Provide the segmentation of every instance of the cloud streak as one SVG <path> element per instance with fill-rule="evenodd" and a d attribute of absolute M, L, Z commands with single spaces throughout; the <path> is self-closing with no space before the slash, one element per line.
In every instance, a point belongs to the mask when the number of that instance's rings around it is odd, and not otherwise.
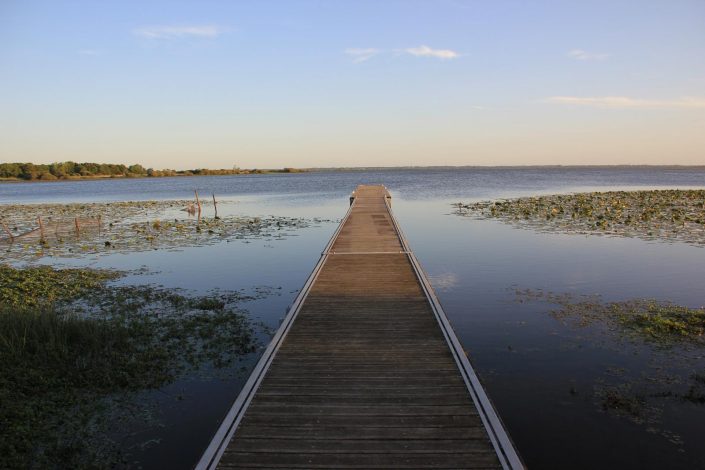
<path fill-rule="evenodd" d="M 586 61 L 595 60 L 604 60 L 608 58 L 610 54 L 600 53 L 594 53 L 590 52 L 580 49 L 574 49 L 568 52 L 568 57 L 572 58 L 576 60 Z"/>
<path fill-rule="evenodd" d="M 353 63 L 359 63 L 364 62 L 368 60 L 376 55 L 378 55 L 381 51 L 375 48 L 349 48 L 344 51 L 346 55 L 352 57 Z"/>
<path fill-rule="evenodd" d="M 223 29 L 215 25 L 156 25 L 141 27 L 133 30 L 133 34 L 137 36 L 149 39 L 165 39 L 194 38 L 213 38 L 218 36 L 223 33 Z"/>
<path fill-rule="evenodd" d="M 660 100 L 640 99 L 621 96 L 587 97 L 563 96 L 554 96 L 546 99 L 547 102 L 557 104 L 617 109 L 644 109 L 675 108 L 698 109 L 705 108 L 705 98 L 689 97 L 667 100 Z"/>
<path fill-rule="evenodd" d="M 414 48 L 409 48 L 405 49 L 405 52 L 414 56 L 419 57 L 431 57 L 441 59 L 443 60 L 452 59 L 459 57 L 458 53 L 452 50 L 446 49 L 433 49 L 426 45 L 422 45 Z"/>
<path fill-rule="evenodd" d="M 397 55 L 405 54 L 417 57 L 428 57 L 444 60 L 460 58 L 460 54 L 455 51 L 448 49 L 433 49 L 425 45 L 420 45 L 422 46 L 403 49 L 396 49 L 386 50 L 375 48 L 348 48 L 344 50 L 345 54 L 352 58 L 353 63 L 361 63 L 381 54 L 393 53 Z"/>

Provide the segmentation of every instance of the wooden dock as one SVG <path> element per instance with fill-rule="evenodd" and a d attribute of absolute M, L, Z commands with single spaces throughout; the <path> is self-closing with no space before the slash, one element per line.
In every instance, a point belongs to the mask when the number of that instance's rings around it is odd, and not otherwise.
<path fill-rule="evenodd" d="M 427 279 L 402 234 L 391 211 L 390 196 L 384 186 L 359 186 L 352 195 L 350 208 L 264 354 L 198 464 L 196 469 L 235 468 L 523 468 L 522 462 L 467 359 Z"/>

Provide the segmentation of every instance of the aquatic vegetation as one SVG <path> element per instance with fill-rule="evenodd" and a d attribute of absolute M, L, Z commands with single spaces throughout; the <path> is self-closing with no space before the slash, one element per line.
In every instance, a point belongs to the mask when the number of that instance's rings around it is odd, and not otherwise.
<path fill-rule="evenodd" d="M 485 201 L 467 204 L 461 203 L 455 204 L 457 215 L 499 219 L 517 226 L 556 232 L 626 236 L 631 236 L 652 240 L 680 241 L 698 246 L 705 246 L 705 190 L 652 190 L 648 191 L 614 191 L 528 197 L 507 200 Z"/>
<path fill-rule="evenodd" d="M 260 238 L 282 239 L 293 231 L 322 221 L 318 219 L 309 219 L 286 217 L 251 217 L 245 216 L 195 217 L 184 210 L 192 202 L 180 200 L 164 201 L 144 201 L 74 204 L 0 205 L 0 219 L 6 226 L 13 238 L 6 233 L 0 233 L 0 250 L 5 260 L 28 260 L 44 256 L 61 257 L 72 257 L 103 253 L 140 251 L 167 248 L 180 248 L 190 246 L 199 246 L 226 241 Z M 37 228 L 42 217 L 42 229 Z"/>
<path fill-rule="evenodd" d="M 705 307 L 694 308 L 652 299 L 633 299 L 615 302 L 603 302 L 599 296 L 576 296 L 569 294 L 558 294 L 541 290 L 516 290 L 517 300 L 541 300 L 561 307 L 550 312 L 554 318 L 571 322 L 579 326 L 586 326 L 597 323 L 602 323 L 623 336 L 657 344 L 661 346 L 670 346 L 688 344 L 705 346 Z"/>
<path fill-rule="evenodd" d="M 705 307 L 693 308 L 653 299 L 632 299 L 624 301 L 605 302 L 599 295 L 579 295 L 567 293 L 555 293 L 538 289 L 515 289 L 515 299 L 519 302 L 542 302 L 547 304 L 546 312 L 569 328 L 589 328 L 593 335 L 580 336 L 603 349 L 612 349 L 615 354 L 607 355 L 618 361 L 621 354 L 646 354 L 647 370 L 630 371 L 622 367 L 607 366 L 604 375 L 592 385 L 593 400 L 598 410 L 646 427 L 647 432 L 659 435 L 680 449 L 683 445 L 682 437 L 667 428 L 667 420 L 663 418 L 665 408 L 672 409 L 677 406 L 705 405 L 705 375 L 702 371 L 705 366 Z"/>
<path fill-rule="evenodd" d="M 596 396 L 603 411 L 612 412 L 630 419 L 638 424 L 643 424 L 648 415 L 647 411 L 647 398 L 638 392 L 634 392 L 629 384 L 623 384 L 619 386 L 600 386 L 596 388 Z"/>
<path fill-rule="evenodd" d="M 214 292 L 206 296 L 191 296 L 184 292 L 150 286 L 110 286 L 107 281 L 119 277 L 120 273 L 84 269 L 56 270 L 49 268 L 17 269 L 1 265 L 0 350 L 0 439 L 0 468 L 43 468 L 47 466 L 66 468 L 102 468 L 120 464 L 119 445 L 107 438 L 119 423 L 119 417 L 129 412 L 130 394 L 149 389 L 158 389 L 184 375 L 206 367 L 209 372 L 231 365 L 246 357 L 258 347 L 257 332 L 239 306 L 239 302 L 256 298 L 239 292 Z M 261 288 L 255 295 L 260 298 L 272 292 Z"/>
<path fill-rule="evenodd" d="M 48 266 L 28 267 L 24 269 L 18 269 L 5 265 L 0 264 L 0 305 L 7 307 L 29 307 L 46 306 L 58 301 L 68 301 L 82 297 L 97 289 L 101 288 L 106 281 L 120 277 L 120 273 L 103 270 L 69 269 L 55 270 Z"/>

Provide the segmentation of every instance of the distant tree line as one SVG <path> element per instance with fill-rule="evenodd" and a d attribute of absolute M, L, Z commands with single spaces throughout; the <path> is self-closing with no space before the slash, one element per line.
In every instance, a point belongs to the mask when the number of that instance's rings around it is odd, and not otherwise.
<path fill-rule="evenodd" d="M 232 169 L 213 169 L 173 170 L 169 169 L 157 170 L 151 168 L 145 169 L 142 165 L 136 164 L 128 166 L 121 164 L 89 163 L 77 163 L 69 161 L 49 164 L 17 163 L 0 163 L 0 178 L 7 179 L 38 180 L 49 180 L 103 177 L 151 177 L 174 176 L 205 175 L 226 175 L 259 173 L 282 172 L 289 173 L 303 171 L 291 168 L 285 168 L 281 170 L 244 170 L 236 167 Z"/>

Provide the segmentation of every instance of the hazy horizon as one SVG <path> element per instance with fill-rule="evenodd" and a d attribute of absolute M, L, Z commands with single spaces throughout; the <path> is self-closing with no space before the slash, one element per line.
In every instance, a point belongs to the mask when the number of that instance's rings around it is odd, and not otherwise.
<path fill-rule="evenodd" d="M 7 0 L 0 5 L 0 162 L 50 163 L 63 160 L 139 164 L 155 168 L 326 168 L 444 166 L 705 165 L 705 3 L 700 1 L 655 2 L 597 1 L 588 3 L 423 1 L 351 2 L 298 1 L 280 2 L 64 2 Z"/>

